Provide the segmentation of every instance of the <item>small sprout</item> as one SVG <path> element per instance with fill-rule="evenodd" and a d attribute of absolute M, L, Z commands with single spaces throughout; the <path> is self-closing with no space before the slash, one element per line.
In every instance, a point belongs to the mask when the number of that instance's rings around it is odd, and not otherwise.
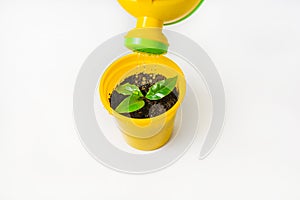
<path fill-rule="evenodd" d="M 119 93 L 125 95 L 130 95 L 122 101 L 117 107 L 115 110 L 119 113 L 128 113 L 136 111 L 144 107 L 145 103 L 144 99 L 153 100 L 159 100 L 163 98 L 169 94 L 173 91 L 176 85 L 177 80 L 178 76 L 171 78 L 156 82 L 155 84 L 150 87 L 148 92 L 145 97 L 137 86 L 127 83 L 123 85 L 118 86 L 115 90 Z"/>

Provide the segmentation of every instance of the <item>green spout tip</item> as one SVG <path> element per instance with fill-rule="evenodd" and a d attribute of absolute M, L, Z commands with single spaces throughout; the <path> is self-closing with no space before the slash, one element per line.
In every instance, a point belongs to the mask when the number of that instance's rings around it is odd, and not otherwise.
<path fill-rule="evenodd" d="M 154 40 L 147 39 L 141 38 L 125 38 L 125 46 L 131 50 L 137 52 L 142 52 L 152 54 L 156 54 L 158 55 L 167 53 L 168 49 L 168 45 L 158 41 Z"/>

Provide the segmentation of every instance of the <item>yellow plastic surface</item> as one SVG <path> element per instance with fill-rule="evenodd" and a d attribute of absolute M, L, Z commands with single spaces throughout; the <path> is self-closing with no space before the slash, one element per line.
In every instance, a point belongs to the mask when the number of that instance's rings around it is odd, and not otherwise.
<path fill-rule="evenodd" d="M 168 46 L 168 39 L 163 35 L 162 30 L 164 24 L 175 22 L 189 15 L 199 4 L 202 0 L 118 0 L 119 4 L 129 13 L 137 19 L 136 28 L 132 29 L 124 38 L 139 38 L 148 39 L 161 42 Z M 152 33 L 148 35 L 146 32 Z M 154 29 L 148 29 L 152 27 Z"/>
<path fill-rule="evenodd" d="M 130 14 L 137 18 L 137 28 L 144 27 L 162 27 L 164 23 L 170 23 L 178 20 L 186 16 L 194 10 L 201 1 L 202 0 L 118 0 L 119 4 Z"/>
<path fill-rule="evenodd" d="M 113 115 L 128 144 L 135 148 L 142 150 L 154 150 L 164 145 L 169 139 L 173 130 L 176 113 L 179 106 L 182 102 L 185 96 L 186 84 L 183 72 L 181 70 L 176 63 L 164 56 L 156 56 L 145 54 L 132 53 L 121 58 L 113 62 L 106 70 L 101 78 L 99 88 L 100 98 L 102 103 L 109 113 Z M 127 77 L 141 72 L 162 74 L 168 78 L 178 76 L 177 84 L 176 87 L 179 91 L 178 101 L 173 107 L 163 114 L 152 118 L 142 119 L 138 119 L 126 117 L 114 111 L 110 106 L 109 99 L 110 95 L 117 85 Z"/>

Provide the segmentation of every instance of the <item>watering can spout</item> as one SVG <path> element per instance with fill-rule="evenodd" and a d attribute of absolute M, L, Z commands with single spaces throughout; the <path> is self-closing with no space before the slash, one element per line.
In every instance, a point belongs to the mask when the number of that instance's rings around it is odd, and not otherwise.
<path fill-rule="evenodd" d="M 155 18 L 144 16 L 140 17 L 137 17 L 137 19 L 136 28 L 140 28 L 153 27 L 162 28 L 164 23 L 163 21 L 156 18 Z"/>

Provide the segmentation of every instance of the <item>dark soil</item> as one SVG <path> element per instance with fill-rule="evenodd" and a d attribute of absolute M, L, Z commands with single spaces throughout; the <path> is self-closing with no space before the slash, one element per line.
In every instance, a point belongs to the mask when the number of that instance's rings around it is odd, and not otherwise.
<path fill-rule="evenodd" d="M 144 99 L 145 103 L 144 107 L 136 111 L 129 113 L 122 113 L 122 115 L 133 118 L 151 118 L 162 114 L 168 110 L 177 102 L 178 98 L 178 92 L 176 88 L 170 93 L 170 94 L 159 100 L 152 100 Z M 130 76 L 120 83 L 120 85 L 127 83 L 133 84 L 137 85 L 143 94 L 145 96 L 152 85 L 157 82 L 165 79 L 167 78 L 162 75 L 158 74 L 149 74 L 141 73 L 139 74 Z M 110 105 L 114 110 L 127 96 L 120 94 L 115 91 L 113 91 L 109 98 L 110 104 Z"/>

